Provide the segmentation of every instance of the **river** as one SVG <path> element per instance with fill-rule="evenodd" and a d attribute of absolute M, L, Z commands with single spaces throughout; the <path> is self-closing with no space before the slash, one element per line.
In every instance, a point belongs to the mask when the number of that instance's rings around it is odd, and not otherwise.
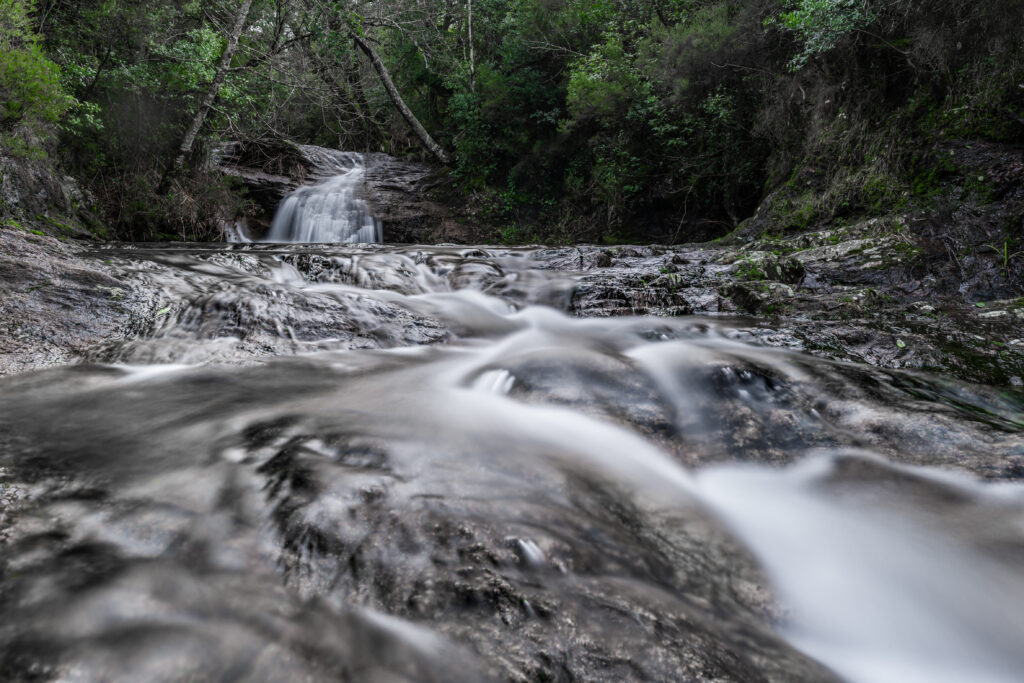
<path fill-rule="evenodd" d="M 138 320 L 133 334 L 96 346 L 82 363 L 0 378 L 0 671 L 3 680 L 371 680 L 611 680 L 939 682 L 1019 680 L 1024 663 L 1024 488 L 1015 482 L 1024 459 L 1024 406 L 1002 388 L 824 358 L 764 343 L 751 321 L 738 316 L 609 315 L 574 249 L 309 244 L 107 245 L 88 256 L 151 293 L 155 314 Z"/>

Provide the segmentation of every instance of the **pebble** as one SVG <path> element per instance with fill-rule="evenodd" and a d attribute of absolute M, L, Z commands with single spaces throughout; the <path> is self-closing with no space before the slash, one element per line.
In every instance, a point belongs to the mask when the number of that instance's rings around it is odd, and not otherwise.
<path fill-rule="evenodd" d="M 932 306 L 925 302 L 920 301 L 912 303 L 910 307 L 919 313 L 924 314 L 929 314 L 934 313 L 936 309 Z"/>

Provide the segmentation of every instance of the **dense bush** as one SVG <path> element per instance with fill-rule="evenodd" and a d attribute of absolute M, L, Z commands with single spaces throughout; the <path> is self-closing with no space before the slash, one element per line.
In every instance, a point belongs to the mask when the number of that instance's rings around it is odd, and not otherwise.
<path fill-rule="evenodd" d="M 504 234 L 571 239 L 692 239 L 720 236 L 752 213 L 765 196 L 781 187 L 791 191 L 795 225 L 858 213 L 882 212 L 922 186 L 921 158 L 934 141 L 945 138 L 982 139 L 1011 144 L 1024 143 L 1024 45 L 1018 28 L 1024 18 L 1024 0 L 542 0 L 475 0 L 470 2 L 255 0 L 188 167 L 191 173 L 168 185 L 164 171 L 214 79 L 239 0 L 46 0 L 45 26 L 35 26 L 30 0 L 0 0 L 0 131 L 8 148 L 18 139 L 25 146 L 60 123 L 66 164 L 85 179 L 126 236 L 207 235 L 212 228 L 205 211 L 228 192 L 203 166 L 218 139 L 243 139 L 262 145 L 282 139 L 427 158 L 353 37 L 360 36 L 379 53 L 410 110 L 452 155 L 451 171 L 459 187 Z"/>
<path fill-rule="evenodd" d="M 21 155 L 42 155 L 41 143 L 75 101 L 63 90 L 59 69 L 56 64 L 47 58 L 32 25 L 31 16 L 35 9 L 33 0 L 0 0 L 0 144 L 6 152 Z"/>

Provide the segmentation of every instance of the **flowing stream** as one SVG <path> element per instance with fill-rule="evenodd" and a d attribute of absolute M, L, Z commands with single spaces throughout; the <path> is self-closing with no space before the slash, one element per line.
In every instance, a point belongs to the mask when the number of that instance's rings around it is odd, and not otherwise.
<path fill-rule="evenodd" d="M 1024 408 L 1016 395 L 930 376 L 835 362 L 760 344 L 751 322 L 736 318 L 592 317 L 574 250 L 300 245 L 113 245 L 94 254 L 128 282 L 142 282 L 153 298 L 130 332 L 92 351 L 89 363 L 0 378 L 0 679 L 16 681 L 341 680 L 611 680 L 939 682 L 1019 680 L 1024 667 L 1024 488 L 1012 480 L 1024 470 Z"/>

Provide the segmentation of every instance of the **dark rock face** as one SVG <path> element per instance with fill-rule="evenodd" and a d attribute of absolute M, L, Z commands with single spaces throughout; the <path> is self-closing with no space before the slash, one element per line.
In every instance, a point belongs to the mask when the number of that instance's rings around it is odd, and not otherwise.
<path fill-rule="evenodd" d="M 478 236 L 480 230 L 452 207 L 438 200 L 435 189 L 447 182 L 445 171 L 425 164 L 403 161 L 378 152 L 364 155 L 366 167 L 364 193 L 374 216 L 382 222 L 384 243 L 470 243 Z M 315 153 L 316 148 L 283 144 L 267 148 L 227 142 L 218 151 L 214 160 L 221 172 L 238 182 L 257 205 L 257 211 L 233 222 L 232 228 L 258 238 L 265 234 L 281 201 L 299 187 L 328 177 L 333 173 L 330 161 Z"/>
<path fill-rule="evenodd" d="M 314 175 L 315 167 L 314 161 L 304 155 L 301 146 L 283 143 L 267 147 L 234 142 L 221 144 L 214 152 L 214 164 L 228 177 L 235 178 L 252 192 L 253 198 L 271 212 L 281 199 Z"/>
<path fill-rule="evenodd" d="M 52 238 L 30 234 L 17 230 L 0 228 L 0 371 L 1 375 L 72 361 L 106 339 L 122 337 L 127 331 L 133 311 L 152 295 L 126 283 L 100 264 L 79 257 L 81 247 Z"/>
<path fill-rule="evenodd" d="M 439 201 L 433 190 L 448 181 L 445 171 L 423 164 L 402 161 L 382 154 L 369 154 L 367 158 L 366 187 L 367 197 L 374 215 L 383 222 L 384 243 L 426 244 L 445 243 L 465 244 L 474 242 L 480 230 L 451 207 Z"/>
<path fill-rule="evenodd" d="M 47 234 L 65 237 L 92 237 L 91 229 L 102 235 L 103 228 L 88 209 L 91 199 L 73 178 L 58 173 L 52 161 L 9 157 L 0 155 L 0 226 L 19 226 Z"/>
<path fill-rule="evenodd" d="M 221 172 L 244 189 L 247 197 L 255 203 L 254 209 L 243 216 L 225 217 L 225 232 L 228 236 L 235 235 L 249 239 L 260 238 L 268 231 L 278 205 L 284 198 L 311 178 L 315 169 L 311 160 L 305 157 L 300 146 L 283 143 L 266 147 L 233 142 L 223 144 L 215 150 L 213 162 Z"/>
<path fill-rule="evenodd" d="M 24 159 L 0 156 L 0 215 L 35 214 L 54 209 L 65 211 L 70 210 L 72 202 L 79 192 L 70 179 L 57 177 L 47 168 L 40 163 Z"/>
<path fill-rule="evenodd" d="M 819 257 L 828 255 L 834 275 L 846 284 L 901 289 L 907 293 L 917 290 L 921 296 L 960 298 L 972 302 L 1015 298 L 1024 295 L 1024 253 L 1019 253 L 1024 240 L 1024 152 L 1012 146 L 981 141 L 946 140 L 937 143 L 916 161 L 918 175 L 913 188 L 918 197 L 907 195 L 911 208 L 850 225 L 847 217 L 801 215 L 815 191 L 814 180 L 798 187 L 786 186 L 764 198 L 756 214 L 742 223 L 724 242 L 768 251 L 777 250 L 783 242 L 790 248 L 817 248 Z M 894 247 L 904 250 L 898 262 L 890 258 L 883 263 L 864 257 L 872 250 L 893 252 Z"/>

